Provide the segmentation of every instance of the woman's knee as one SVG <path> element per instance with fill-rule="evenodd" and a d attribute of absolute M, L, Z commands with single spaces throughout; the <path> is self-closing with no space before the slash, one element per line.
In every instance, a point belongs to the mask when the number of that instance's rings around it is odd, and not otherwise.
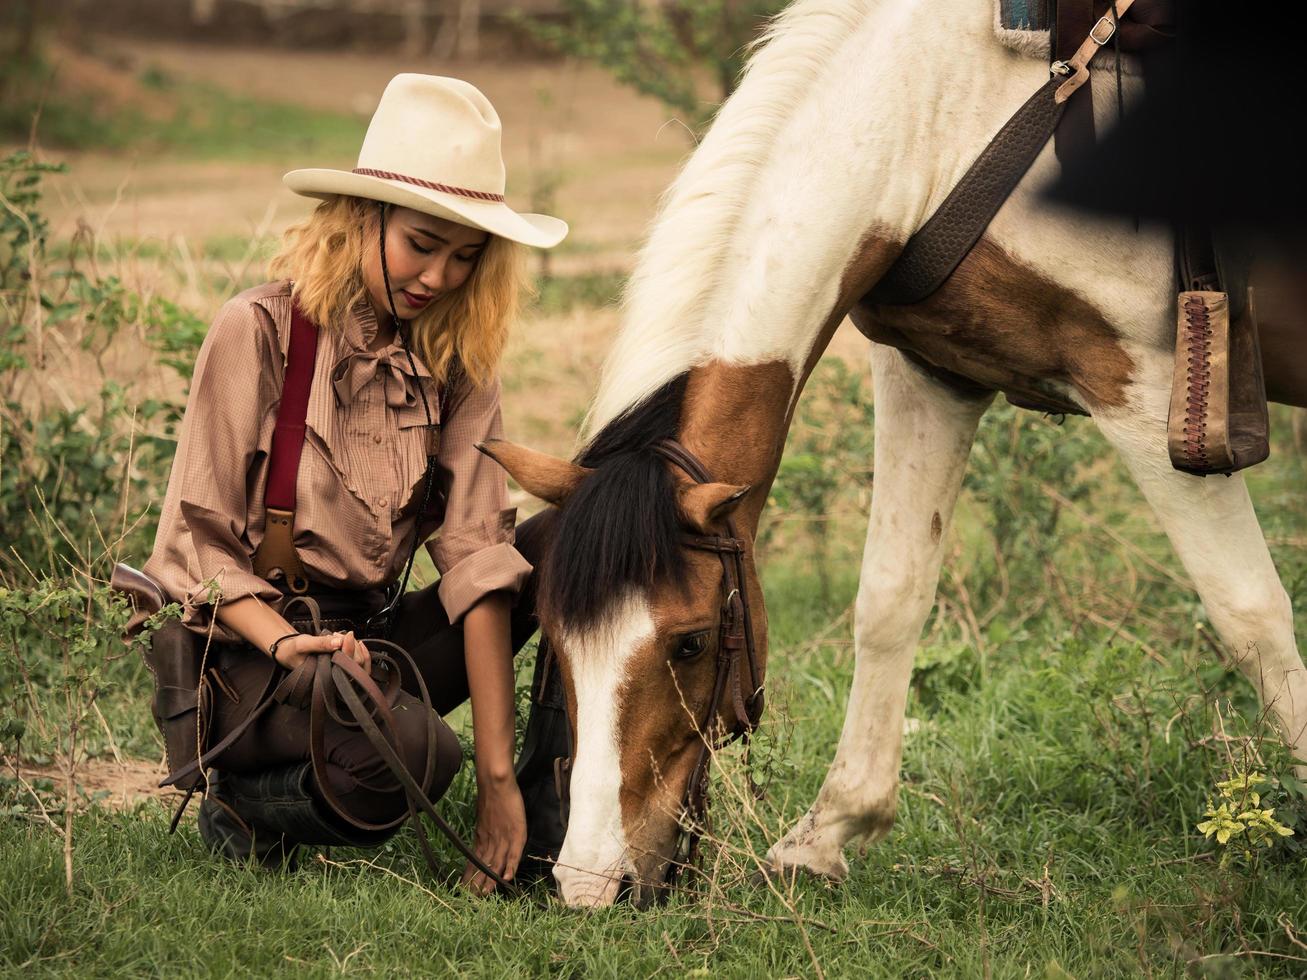
<path fill-rule="evenodd" d="M 330 750 L 325 773 L 330 789 L 344 807 L 360 819 L 376 822 L 393 819 L 407 810 L 407 796 L 403 783 L 382 755 L 365 735 L 357 731 Z M 457 739 L 449 728 L 418 700 L 402 694 L 392 710 L 393 726 L 387 726 L 388 741 L 413 781 L 422 786 L 427 772 L 429 739 L 428 715 L 434 723 L 430 746 L 432 776 L 424 788 L 429 798 L 435 799 L 444 793 L 461 765 L 462 753 Z"/>
<path fill-rule="evenodd" d="M 430 757 L 431 780 L 424 788 L 431 798 L 437 798 L 445 792 L 462 763 L 462 750 L 454 733 L 432 709 L 426 707 L 416 699 L 403 694 L 393 710 L 396 737 L 399 747 L 399 754 L 413 778 L 421 785 L 427 772 Z"/>

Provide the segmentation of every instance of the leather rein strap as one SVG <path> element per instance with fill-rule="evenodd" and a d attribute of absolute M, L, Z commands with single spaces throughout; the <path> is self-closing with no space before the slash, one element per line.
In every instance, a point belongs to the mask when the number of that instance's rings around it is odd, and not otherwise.
<path fill-rule="evenodd" d="M 1111 11 L 1097 20 L 1068 60 L 1053 63 L 1051 78 L 1008 120 L 925 224 L 909 239 L 900 255 L 865 299 L 872 304 L 909 305 L 921 302 L 934 293 L 964 260 L 1056 130 L 1071 98 L 1089 79 L 1088 66 L 1098 51 L 1114 37 L 1120 20 L 1136 0 L 1116 0 Z M 1059 19 L 1064 15 L 1059 2 Z"/>
<path fill-rule="evenodd" d="M 374 670 L 371 675 L 342 652 L 311 655 L 294 670 L 274 669 L 253 710 L 220 742 L 168 776 L 160 786 L 174 785 L 211 764 L 254 725 L 274 704 L 281 703 L 309 711 L 310 757 L 319 793 L 340 820 L 362 832 L 388 831 L 411 819 L 423 853 L 434 874 L 442 870 L 418 814 L 425 814 L 472 865 L 510 894 L 517 894 L 517 887 L 487 866 L 440 815 L 426 793 L 434 773 L 437 745 L 437 721 L 428 689 L 410 655 L 401 646 L 382 639 L 366 639 Z M 386 823 L 364 822 L 351 815 L 335 795 L 326 772 L 325 728 L 328 718 L 340 726 L 361 730 L 407 797 L 407 812 Z M 400 691 L 400 662 L 406 662 L 417 681 L 419 697 L 427 718 L 424 772 L 419 783 L 400 756 L 393 709 Z M 304 604 L 315 634 L 322 634 L 319 604 L 309 596 L 291 598 L 286 613 L 296 604 Z"/>
<path fill-rule="evenodd" d="M 722 566 L 722 598 L 713 691 L 704 720 L 697 726 L 702 743 L 683 798 L 681 823 L 674 856 L 668 867 L 665 884 L 671 886 L 694 860 L 707 813 L 709 774 L 712 752 L 740 737 L 746 741 L 759 724 L 765 700 L 749 602 L 744 560 L 744 543 L 737 533 L 732 519 L 726 518 L 726 535 L 683 535 L 682 542 L 687 547 L 717 554 Z M 675 439 L 663 439 L 653 446 L 654 451 L 699 484 L 714 482 L 703 463 Z M 723 730 L 720 720 L 722 705 L 729 692 L 734 719 L 730 727 Z"/>

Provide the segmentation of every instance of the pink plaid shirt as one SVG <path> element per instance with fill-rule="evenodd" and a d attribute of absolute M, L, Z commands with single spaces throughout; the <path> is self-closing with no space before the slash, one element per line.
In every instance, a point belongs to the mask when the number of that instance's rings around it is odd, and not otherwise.
<path fill-rule="evenodd" d="M 368 302 L 357 304 L 340 331 L 322 329 L 307 414 L 305 443 L 298 471 L 294 542 L 310 581 L 335 588 L 376 589 L 398 579 L 415 533 L 424 538 L 440 576 L 439 594 L 452 623 L 491 591 L 518 590 L 532 568 L 513 547 L 515 519 L 502 469 L 474 448 L 478 442 L 502 437 L 499 380 L 481 389 L 464 382 L 440 419 L 436 383 L 415 353 L 415 375 L 398 341 L 370 353 L 379 325 Z M 250 289 L 222 306 L 200 350 L 152 554 L 144 570 L 184 607 L 183 624 L 196 631 L 209 630 L 213 603 L 255 596 L 275 605 L 283 598 L 278 589 L 252 572 L 252 557 L 264 534 L 263 496 L 290 332 L 291 287 L 283 280 Z M 443 525 L 417 527 L 425 465 L 424 429 L 427 419 L 416 385 L 424 384 L 433 418 L 442 428 L 437 462 L 447 473 L 448 500 Z M 232 641 L 240 638 L 215 622 L 214 638 Z"/>

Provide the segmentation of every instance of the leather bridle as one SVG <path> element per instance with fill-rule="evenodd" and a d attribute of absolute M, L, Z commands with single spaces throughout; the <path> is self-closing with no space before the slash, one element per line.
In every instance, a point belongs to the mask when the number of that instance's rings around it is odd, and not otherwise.
<path fill-rule="evenodd" d="M 759 723 L 764 707 L 763 681 L 757 653 L 745 571 L 743 539 L 737 534 L 734 522 L 729 516 L 725 522 L 726 535 L 684 534 L 681 542 L 688 548 L 717 554 L 722 567 L 722 600 L 716 649 L 716 670 L 712 695 L 705 718 L 697 725 L 702 742 L 682 801 L 677 842 L 663 884 L 673 886 L 685 869 L 694 863 L 699 839 L 705 828 L 708 803 L 709 772 L 713 753 L 737 739 L 747 740 Z M 653 450 L 700 485 L 715 482 L 703 463 L 675 439 L 667 438 L 655 444 Z M 729 695 L 734 718 L 728 728 L 721 723 L 723 700 Z"/>

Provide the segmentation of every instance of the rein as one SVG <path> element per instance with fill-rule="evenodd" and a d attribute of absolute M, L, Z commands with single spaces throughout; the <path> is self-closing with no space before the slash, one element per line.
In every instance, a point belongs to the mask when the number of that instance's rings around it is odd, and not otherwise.
<path fill-rule="evenodd" d="M 335 815 L 354 830 L 372 833 L 391 830 L 407 819 L 412 821 L 423 855 L 434 874 L 441 874 L 441 865 L 418 815 L 424 813 L 472 865 L 512 896 L 518 893 L 517 887 L 487 866 L 440 815 L 426 792 L 434 774 L 438 722 L 426 684 L 408 652 L 389 640 L 373 638 L 364 640 L 371 655 L 374 674 L 368 673 L 342 652 L 311 655 L 290 673 L 277 666 L 272 672 L 252 712 L 217 744 L 168 776 L 160 786 L 175 785 L 203 769 L 244 733 L 275 704 L 283 703 L 309 712 L 310 758 L 318 790 Z M 361 730 L 405 794 L 408 811 L 385 823 L 364 822 L 351 815 L 335 795 L 326 774 L 325 728 L 328 717 L 340 726 Z M 400 692 L 400 662 L 406 662 L 417 681 L 419 697 L 427 722 L 424 772 L 419 783 L 400 757 L 393 710 Z M 285 614 L 296 604 L 303 604 L 313 635 L 331 632 L 323 629 L 319 604 L 310 596 L 296 596 L 287 603 Z M 190 790 L 172 820 L 174 829 L 195 789 Z"/>
<path fill-rule="evenodd" d="M 706 820 L 708 805 L 708 786 L 712 753 L 739 738 L 745 742 L 747 759 L 750 736 L 761 719 L 765 699 L 746 584 L 743 539 L 737 534 L 732 518 L 726 518 L 726 535 L 682 535 L 683 546 L 716 554 L 722 564 L 722 599 L 713 692 L 704 720 L 697 726 L 702 743 L 683 798 L 677 843 L 663 883 L 668 887 L 675 885 L 686 867 L 693 863 Z M 661 439 L 652 449 L 698 484 L 714 482 L 703 463 L 675 439 Z M 721 708 L 729 690 L 734 717 L 729 729 L 720 724 Z"/>

